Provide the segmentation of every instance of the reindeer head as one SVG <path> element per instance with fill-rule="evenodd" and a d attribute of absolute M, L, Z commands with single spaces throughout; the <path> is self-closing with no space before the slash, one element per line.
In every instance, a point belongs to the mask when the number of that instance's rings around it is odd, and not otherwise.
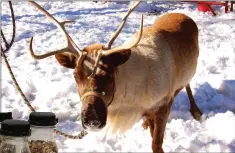
<path fill-rule="evenodd" d="M 82 124 L 85 129 L 97 130 L 102 128 L 105 126 L 107 117 L 108 107 L 111 104 L 114 97 L 115 89 L 115 72 L 118 66 L 126 62 L 129 58 L 131 54 L 131 48 L 138 44 L 142 35 L 143 27 L 143 15 L 141 19 L 140 30 L 138 37 L 137 37 L 135 42 L 130 43 L 127 45 L 122 45 L 117 47 L 111 48 L 113 42 L 117 38 L 123 27 L 125 23 L 127 18 L 133 10 L 137 7 L 140 2 L 137 2 L 134 6 L 130 8 L 119 27 L 112 37 L 106 45 L 98 44 L 93 44 L 88 46 L 83 49 L 79 49 L 71 38 L 67 33 L 64 25 L 73 21 L 68 21 L 60 22 L 56 20 L 56 19 L 40 6 L 36 3 L 32 1 L 28 2 L 35 6 L 49 18 L 53 22 L 57 25 L 57 26 L 63 33 L 66 38 L 67 44 L 65 48 L 42 55 L 35 55 L 32 46 L 33 37 L 31 38 L 30 45 L 30 50 L 31 56 L 35 59 L 43 59 L 50 56 L 54 55 L 59 63 L 64 67 L 74 69 L 74 78 L 77 84 L 78 90 L 82 104 L 82 113 L 81 111 Z"/>

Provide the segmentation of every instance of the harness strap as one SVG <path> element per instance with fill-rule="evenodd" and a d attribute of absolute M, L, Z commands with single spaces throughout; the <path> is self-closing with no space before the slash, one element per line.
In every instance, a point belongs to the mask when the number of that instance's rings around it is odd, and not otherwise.
<path fill-rule="evenodd" d="M 101 93 L 94 91 L 90 91 L 86 92 L 81 98 L 81 102 L 82 101 L 88 96 L 93 96 L 100 97 L 102 100 L 102 96 Z"/>
<path fill-rule="evenodd" d="M 82 101 L 88 96 L 95 96 L 100 98 L 103 100 L 105 99 L 101 98 L 106 95 L 107 94 L 103 91 L 96 90 L 94 89 L 89 89 L 91 90 L 86 89 L 84 94 L 81 96 L 80 100 Z M 106 105 L 107 105 L 107 107 L 111 104 L 114 98 L 114 95 L 116 91 L 115 81 L 114 80 L 113 87 L 113 93 L 111 97 Z"/>
<path fill-rule="evenodd" d="M 84 93 L 86 94 L 82 95 L 81 100 L 82 101 L 88 96 L 95 96 L 100 98 L 103 99 L 102 96 L 106 95 L 105 94 L 105 93 L 94 90 L 91 90 L 86 92 Z M 108 106 L 112 103 L 114 96 L 114 92 L 113 94 L 108 102 L 107 106 Z M 115 88 L 114 91 L 115 93 Z"/>

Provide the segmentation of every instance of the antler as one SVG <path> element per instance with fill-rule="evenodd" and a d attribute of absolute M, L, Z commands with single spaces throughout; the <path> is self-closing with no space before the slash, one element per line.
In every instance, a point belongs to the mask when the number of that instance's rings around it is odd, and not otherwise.
<path fill-rule="evenodd" d="M 113 35 L 111 39 L 109 40 L 105 46 L 105 49 L 110 49 L 113 43 L 118 36 L 124 26 L 125 22 L 126 22 L 127 18 L 135 8 L 139 5 L 141 1 L 138 2 L 131 7 L 127 13 L 123 18 L 121 23 L 116 31 Z"/>
<path fill-rule="evenodd" d="M 67 23 L 71 23 L 75 21 L 66 21 L 60 22 L 57 20 L 50 14 L 48 12 L 35 2 L 33 1 L 27 1 L 30 3 L 40 10 L 43 13 L 60 29 L 63 33 L 66 39 L 67 44 L 66 47 L 58 50 L 54 51 L 41 55 L 35 55 L 33 50 L 32 45 L 33 37 L 31 38 L 30 43 L 30 52 L 31 56 L 35 59 L 43 59 L 50 56 L 54 55 L 58 53 L 70 52 L 71 53 L 78 57 L 80 56 L 81 59 L 82 55 L 83 57 L 85 52 L 82 52 L 82 50 L 80 50 L 68 34 L 65 29 L 65 24 Z"/>
<path fill-rule="evenodd" d="M 141 15 L 140 30 L 138 36 L 136 40 L 137 41 L 131 42 L 133 43 L 126 44 L 116 47 L 112 49 L 106 50 L 100 50 L 98 53 L 98 55 L 95 62 L 94 68 L 92 74 L 87 78 L 91 78 L 95 76 L 97 70 L 98 64 L 100 60 L 103 56 L 107 56 L 113 54 L 113 53 L 122 52 L 123 50 L 127 50 L 133 48 L 131 47 L 135 47 L 138 44 L 141 39 L 143 31 L 143 14 Z M 140 2 L 136 3 L 139 4 L 139 3 Z M 136 8 L 136 5 L 135 6 Z M 128 12 L 129 14 L 129 11 Z"/>
<path fill-rule="evenodd" d="M 12 23 L 13 31 L 12 38 L 10 42 L 11 43 L 8 43 L 4 35 L 2 29 L 1 32 L 1 36 L 3 40 L 3 41 L 5 44 L 5 48 L 4 50 L 2 44 L 1 47 L 1 51 L 3 52 L 7 52 L 11 47 L 14 41 L 15 35 L 15 28 L 16 30 L 15 25 L 15 18 L 13 9 L 11 1 L 9 1 L 10 10 L 11 10 Z"/>
<path fill-rule="evenodd" d="M 101 52 L 102 56 L 107 56 L 114 53 L 121 52 L 121 51 L 130 49 L 134 47 L 138 44 L 141 39 L 143 31 L 143 13 L 141 16 L 140 29 L 139 33 L 136 39 L 136 41 L 131 43 L 122 45 L 109 50 L 106 50 Z"/>

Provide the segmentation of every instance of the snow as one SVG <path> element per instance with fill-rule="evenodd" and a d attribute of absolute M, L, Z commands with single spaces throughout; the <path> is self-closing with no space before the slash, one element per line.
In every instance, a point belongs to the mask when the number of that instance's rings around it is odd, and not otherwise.
<path fill-rule="evenodd" d="M 235 152 L 235 35 L 235 11 L 225 14 L 223 8 L 216 7 L 217 16 L 215 17 L 208 13 L 204 13 L 197 11 L 196 5 L 192 3 L 172 2 L 142 2 L 135 11 L 130 16 L 124 28 L 115 43 L 115 45 L 123 43 L 134 33 L 139 29 L 140 14 L 144 12 L 144 26 L 150 25 L 161 15 L 168 12 L 178 12 L 186 14 L 190 17 L 197 23 L 199 30 L 199 38 L 200 52 L 197 71 L 191 82 L 191 86 L 195 100 L 203 114 L 202 118 L 200 122 L 194 120 L 189 111 L 189 104 L 187 94 L 183 89 L 176 98 L 166 127 L 163 148 L 165 152 Z M 37 11 L 37 9 L 22 1 L 13 3 L 16 17 L 16 26 L 17 30 L 15 42 L 11 49 L 7 54 L 11 66 L 16 77 L 26 96 L 31 101 L 33 106 L 39 111 L 50 111 L 55 112 L 59 119 L 59 123 L 56 127 L 66 133 L 77 135 L 82 129 L 80 121 L 75 121 L 80 112 L 80 100 L 77 92 L 77 88 L 72 75 L 73 70 L 60 67 L 54 57 L 38 61 L 33 60 L 28 51 L 30 37 L 34 35 L 34 40 L 33 44 L 36 51 L 39 54 L 61 48 L 65 45 L 64 39 L 58 29 L 43 15 Z M 82 48 L 89 44 L 98 42 L 102 43 L 106 43 L 119 24 L 124 13 L 127 11 L 130 4 L 122 1 L 118 2 L 109 2 L 105 4 L 92 2 L 72 1 L 58 1 L 54 2 L 40 2 L 41 5 L 59 20 L 75 20 L 75 24 L 67 24 L 66 29 L 79 47 Z M 61 152 L 151 152 L 151 137 L 149 131 L 143 130 L 141 126 L 142 119 L 129 131 L 125 134 L 105 138 L 98 133 L 91 132 L 81 140 L 71 140 L 60 136 L 56 136 L 57 143 Z M 1 96 L 1 111 L 12 111 L 14 119 L 27 119 L 30 111 L 19 94 L 13 83 L 6 67 L 2 59 L 1 73 L 2 77 L 1 87 L 2 91 Z M 8 3 L 2 2 L 1 22 L 2 28 L 8 39 L 11 34 L 11 26 L 10 13 L 8 7 Z M 146 15 L 146 12 L 154 12 L 158 12 L 151 15 Z"/>

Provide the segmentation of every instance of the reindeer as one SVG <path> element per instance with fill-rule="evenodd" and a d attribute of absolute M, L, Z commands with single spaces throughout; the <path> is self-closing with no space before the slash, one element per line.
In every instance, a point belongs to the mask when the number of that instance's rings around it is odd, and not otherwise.
<path fill-rule="evenodd" d="M 31 1 L 29 2 L 35 6 L 49 18 L 63 33 L 66 38 L 67 47 L 41 55 L 36 55 L 32 47 L 33 37 L 31 38 L 29 50 L 32 57 L 37 60 L 46 58 L 54 55 L 59 64 L 67 68 L 74 69 L 73 75 L 77 85 L 81 103 L 81 115 L 82 125 L 85 129 L 93 131 L 98 131 L 102 129 L 107 133 L 123 133 L 129 129 L 142 118 L 144 119 L 143 128 L 147 129 L 149 126 L 152 139 L 152 148 L 153 152 L 163 152 L 162 146 L 165 128 L 174 97 L 178 94 L 180 90 L 186 87 L 190 102 L 191 112 L 194 117 L 199 120 L 201 113 L 196 104 L 193 98 L 189 83 L 196 71 L 198 57 L 199 53 L 198 40 L 198 29 L 196 23 L 186 15 L 178 13 L 169 13 L 160 17 L 150 26 L 143 28 L 143 16 L 142 14 L 140 25 L 140 30 L 133 35 L 128 41 L 119 46 L 111 48 L 112 44 L 118 36 L 131 12 L 137 7 L 140 2 L 131 7 L 123 19 L 119 27 L 107 44 L 93 44 L 88 46 L 81 50 L 76 45 L 66 31 L 64 25 L 73 21 L 67 21 L 59 22 L 45 10 L 35 2 Z"/>

